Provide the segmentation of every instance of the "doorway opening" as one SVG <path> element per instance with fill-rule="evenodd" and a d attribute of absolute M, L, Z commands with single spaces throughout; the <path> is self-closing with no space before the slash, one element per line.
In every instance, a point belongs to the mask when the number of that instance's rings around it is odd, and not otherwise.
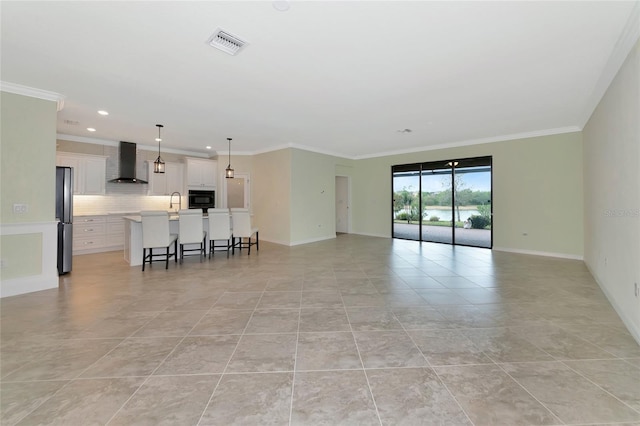
<path fill-rule="evenodd" d="M 234 178 L 224 178 L 224 184 L 223 207 L 228 208 L 243 208 L 250 209 L 250 178 L 248 173 L 235 173 Z"/>
<path fill-rule="evenodd" d="M 335 176 L 335 228 L 336 234 L 350 233 L 350 182 L 348 176 Z"/>

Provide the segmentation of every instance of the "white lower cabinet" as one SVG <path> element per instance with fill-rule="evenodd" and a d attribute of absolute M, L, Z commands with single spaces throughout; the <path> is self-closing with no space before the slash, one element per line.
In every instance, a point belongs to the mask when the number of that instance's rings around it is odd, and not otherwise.
<path fill-rule="evenodd" d="M 107 219 L 106 238 L 106 243 L 108 247 L 114 250 L 119 250 L 123 249 L 124 245 L 124 240 L 125 230 L 124 219 L 122 218 L 122 214 L 110 214 Z"/>
<path fill-rule="evenodd" d="M 73 230 L 73 252 L 78 253 L 85 252 L 89 253 L 102 251 L 106 244 L 106 226 L 107 216 L 75 216 Z"/>
<path fill-rule="evenodd" d="M 125 244 L 125 223 L 123 217 L 128 213 L 116 213 L 118 214 L 74 216 L 73 254 L 83 254 L 122 250 Z"/>

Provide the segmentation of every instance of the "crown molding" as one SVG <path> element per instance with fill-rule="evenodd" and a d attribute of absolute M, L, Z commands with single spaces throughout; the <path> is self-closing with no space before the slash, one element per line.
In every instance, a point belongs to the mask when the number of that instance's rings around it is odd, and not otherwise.
<path fill-rule="evenodd" d="M 64 101 L 65 97 L 62 95 L 57 93 L 44 90 L 21 85 L 10 82 L 0 81 L 0 90 L 6 92 L 31 97 L 51 101 L 56 102 L 57 106 L 57 111 L 61 111 L 64 107 Z"/>
<path fill-rule="evenodd" d="M 491 137 L 468 140 L 442 144 L 417 147 L 409 149 L 383 152 L 369 155 L 358 156 L 353 159 L 357 160 L 373 158 L 395 155 L 428 151 L 451 148 L 484 144 L 537 137 L 554 135 L 568 133 L 578 132 L 582 130 L 579 126 L 568 126 L 567 127 L 548 129 L 536 131 L 514 134 Z"/>
<path fill-rule="evenodd" d="M 303 145 L 295 144 L 291 143 L 293 144 L 289 144 L 289 147 L 292 148 L 308 151 L 317 153 L 325 155 L 331 156 L 348 159 L 354 159 L 354 157 L 345 155 L 345 154 L 315 148 Z"/>
<path fill-rule="evenodd" d="M 290 148 L 290 144 L 280 144 L 282 145 L 277 145 L 261 149 L 254 151 L 251 152 L 250 155 L 257 155 L 276 151 Z"/>
<path fill-rule="evenodd" d="M 624 28 L 613 49 L 591 94 L 579 119 L 579 123 L 583 129 L 610 85 L 624 63 L 629 54 L 640 38 L 640 1 L 636 1 Z"/>
<path fill-rule="evenodd" d="M 56 139 L 75 142 L 111 146 L 119 146 L 120 141 L 116 141 L 104 139 L 94 138 L 64 134 L 56 134 Z M 220 154 L 214 151 L 213 150 L 210 154 L 184 150 L 168 148 L 163 148 L 162 152 L 188 156 L 193 157 L 208 158 Z M 136 143 L 136 147 L 141 150 L 156 152 L 158 147 Z"/>
<path fill-rule="evenodd" d="M 433 145 L 428 145 L 401 150 L 388 151 L 360 156 L 349 156 L 302 145 L 290 143 L 278 145 L 255 151 L 232 151 L 231 156 L 249 156 L 267 153 L 285 149 L 297 149 L 350 160 L 359 160 L 389 156 L 468 146 L 547 136 L 578 132 L 582 131 L 582 127 L 574 126 L 565 127 L 483 138 Z M 57 139 L 84 143 L 113 146 L 119 146 L 119 141 L 110 140 L 63 134 L 57 134 Z M 162 148 L 163 152 L 206 158 L 217 155 L 226 157 L 228 153 L 223 151 L 217 152 L 212 151 L 211 154 L 168 148 Z M 136 144 L 139 149 L 150 151 L 157 151 L 155 146 Z"/>
<path fill-rule="evenodd" d="M 565 127 L 540 130 L 536 131 L 482 138 L 434 145 L 428 145 L 400 150 L 388 151 L 377 153 L 358 156 L 351 156 L 292 143 L 282 144 L 251 152 L 252 153 L 244 153 L 239 155 L 257 155 L 284 149 L 297 149 L 350 160 L 360 160 L 387 156 L 421 152 L 443 149 L 484 144 L 537 137 L 554 135 L 568 133 L 580 132 L 583 128 L 576 126 L 567 126 Z"/>
<path fill-rule="evenodd" d="M 311 152 L 342 158 L 349 159 L 355 159 L 354 157 L 343 154 L 325 150 L 303 145 L 292 143 L 287 143 L 285 144 L 277 145 L 258 150 L 251 152 L 246 153 L 245 155 L 257 155 L 280 150 L 285 149 L 298 149 Z"/>

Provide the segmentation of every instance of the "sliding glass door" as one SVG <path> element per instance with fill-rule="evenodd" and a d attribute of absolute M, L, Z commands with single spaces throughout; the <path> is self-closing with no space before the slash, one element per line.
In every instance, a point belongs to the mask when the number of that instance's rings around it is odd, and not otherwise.
<path fill-rule="evenodd" d="M 394 238 L 417 240 L 421 240 L 421 218 L 422 216 L 420 206 L 420 165 L 414 165 L 394 166 L 392 178 L 393 191 L 392 208 L 393 225 L 392 234 Z"/>
<path fill-rule="evenodd" d="M 454 205 L 455 226 L 454 228 L 456 244 L 492 248 L 492 232 L 491 227 L 492 223 L 491 194 L 491 157 L 459 160 L 457 165 L 453 169 L 454 183 L 453 187 L 455 200 Z"/>
<path fill-rule="evenodd" d="M 491 167 L 491 156 L 392 166 L 393 190 L 393 237 L 414 240 L 492 248 Z"/>
<path fill-rule="evenodd" d="M 437 242 L 453 244 L 453 230 L 451 226 L 451 220 L 453 212 L 452 207 L 451 176 L 451 168 L 444 166 L 441 162 L 436 163 L 424 163 L 422 166 L 421 178 L 422 182 L 422 202 L 424 218 L 422 228 L 422 241 Z"/>

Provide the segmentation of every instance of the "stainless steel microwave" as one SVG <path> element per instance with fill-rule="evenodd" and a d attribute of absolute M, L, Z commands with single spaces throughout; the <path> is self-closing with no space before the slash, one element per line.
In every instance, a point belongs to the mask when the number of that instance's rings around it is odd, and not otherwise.
<path fill-rule="evenodd" d="M 188 195 L 188 208 L 193 209 L 202 208 L 204 213 L 209 208 L 215 208 L 215 191 L 201 190 L 189 190 Z"/>

